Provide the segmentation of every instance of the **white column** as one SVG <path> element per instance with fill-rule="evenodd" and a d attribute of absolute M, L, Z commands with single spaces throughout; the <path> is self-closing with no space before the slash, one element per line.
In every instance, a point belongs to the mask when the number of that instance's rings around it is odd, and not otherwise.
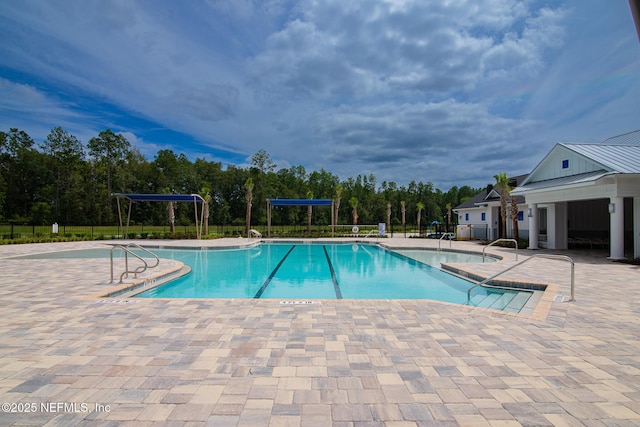
<path fill-rule="evenodd" d="M 619 259 L 624 259 L 624 201 L 623 197 L 611 197 L 609 205 L 610 219 L 610 259 L 616 260 Z"/>
<path fill-rule="evenodd" d="M 532 204 L 528 206 L 531 211 L 531 215 L 529 218 L 529 245 L 528 249 L 538 249 L 538 242 L 539 226 L 538 211 L 537 204 Z"/>
<path fill-rule="evenodd" d="M 561 202 L 555 204 L 555 210 L 556 232 L 555 243 L 555 249 L 568 249 L 568 202 Z"/>
<path fill-rule="evenodd" d="M 634 254 L 634 258 L 640 258 L 640 197 L 634 197 L 633 202 L 634 203 L 633 208 L 633 217 L 634 215 L 633 224 Z"/>
<path fill-rule="evenodd" d="M 489 207 L 485 208 L 487 213 L 486 217 L 486 221 L 488 226 L 487 235 L 487 239 L 490 241 L 494 240 L 493 233 L 493 209 L 491 206 L 487 206 Z"/>
<path fill-rule="evenodd" d="M 557 249 L 556 244 L 556 204 L 550 202 L 547 206 L 547 249 Z"/>

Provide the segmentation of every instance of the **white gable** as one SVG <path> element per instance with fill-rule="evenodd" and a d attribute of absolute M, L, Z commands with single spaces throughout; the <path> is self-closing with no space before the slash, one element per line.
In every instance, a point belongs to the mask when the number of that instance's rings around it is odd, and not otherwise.
<path fill-rule="evenodd" d="M 607 171 L 610 169 L 603 165 L 589 158 L 570 149 L 566 146 L 562 144 L 557 144 L 524 181 L 523 185 L 530 183 L 549 180 L 553 179 L 599 171 Z"/>

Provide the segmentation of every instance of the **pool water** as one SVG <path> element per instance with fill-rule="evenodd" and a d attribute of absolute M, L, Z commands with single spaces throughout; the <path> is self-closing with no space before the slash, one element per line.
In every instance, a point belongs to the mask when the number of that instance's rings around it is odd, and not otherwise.
<path fill-rule="evenodd" d="M 136 295 L 140 298 L 271 298 L 292 300 L 303 299 L 427 299 L 463 304 L 469 303 L 467 291 L 475 284 L 436 268 L 442 262 L 481 262 L 482 257 L 477 255 L 419 250 L 391 251 L 379 246 L 362 244 L 294 244 L 269 243 L 241 249 L 191 250 L 153 250 L 162 258 L 176 259 L 192 267 L 192 272 L 183 277 Z M 519 292 L 515 291 L 474 288 L 472 301 L 501 299 L 511 301 Z"/>
<path fill-rule="evenodd" d="M 532 290 L 519 291 L 476 287 L 469 293 L 474 283 L 440 270 L 441 263 L 483 262 L 482 255 L 459 252 L 422 249 L 403 249 L 389 250 L 374 244 L 344 243 L 327 244 L 313 243 L 262 243 L 252 247 L 218 249 L 214 248 L 191 249 L 149 248 L 162 259 L 174 259 L 190 267 L 192 272 L 182 277 L 135 295 L 139 298 L 266 298 L 286 300 L 340 299 L 428 299 L 519 313 L 532 297 Z M 51 252 L 15 257 L 33 259 L 110 258 L 111 248 Z M 113 257 L 123 257 L 122 251 L 114 251 Z M 145 259 L 150 255 L 132 249 Z M 496 261 L 488 256 L 484 261 Z"/>

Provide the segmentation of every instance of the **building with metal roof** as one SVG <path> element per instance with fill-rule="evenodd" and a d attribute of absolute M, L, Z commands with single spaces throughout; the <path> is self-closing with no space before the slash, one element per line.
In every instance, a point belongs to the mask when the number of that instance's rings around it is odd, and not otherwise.
<path fill-rule="evenodd" d="M 636 258 L 640 257 L 640 130 L 610 138 L 598 144 L 558 143 L 552 149 L 511 194 L 524 197 L 529 210 L 529 234 L 530 248 L 545 247 L 555 249 L 566 249 L 571 243 L 584 242 L 609 247 L 610 259 L 624 259 L 626 251 L 633 254 Z"/>

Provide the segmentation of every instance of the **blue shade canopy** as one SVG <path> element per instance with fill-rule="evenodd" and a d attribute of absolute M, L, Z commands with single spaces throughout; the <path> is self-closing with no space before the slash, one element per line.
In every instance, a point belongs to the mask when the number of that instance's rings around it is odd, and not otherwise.
<path fill-rule="evenodd" d="M 269 203 L 273 206 L 332 206 L 332 199 L 269 199 Z"/>
<path fill-rule="evenodd" d="M 114 193 L 113 196 L 122 197 L 134 202 L 202 202 L 205 200 L 199 195 L 197 194 L 190 194 L 192 195 L 184 194 L 141 194 L 119 193 Z"/>

